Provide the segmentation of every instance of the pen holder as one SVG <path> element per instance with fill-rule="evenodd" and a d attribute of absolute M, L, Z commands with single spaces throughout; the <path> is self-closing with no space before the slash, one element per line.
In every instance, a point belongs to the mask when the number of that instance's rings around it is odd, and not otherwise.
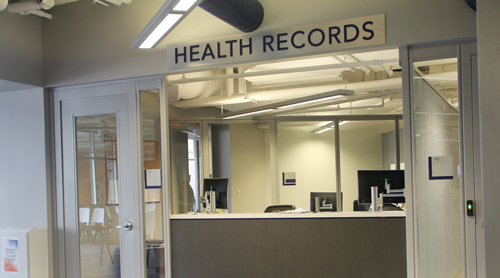
<path fill-rule="evenodd" d="M 372 188 L 371 186 L 371 211 L 373 212 L 378 211 L 378 188 L 377 186 L 373 186 Z"/>
<path fill-rule="evenodd" d="M 310 210 L 313 212 L 320 212 L 320 202 L 319 197 L 312 197 L 310 200 Z"/>

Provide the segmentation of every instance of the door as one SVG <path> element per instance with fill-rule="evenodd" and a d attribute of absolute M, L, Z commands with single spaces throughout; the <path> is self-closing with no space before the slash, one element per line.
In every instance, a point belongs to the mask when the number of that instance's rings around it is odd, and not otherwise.
<path fill-rule="evenodd" d="M 405 135 L 406 142 L 412 141 L 406 153 L 413 159 L 406 169 L 411 171 L 412 190 L 408 193 L 412 203 L 407 212 L 408 223 L 409 251 L 409 277 L 476 277 L 475 216 L 468 216 L 466 212 L 466 200 L 474 200 L 474 144 L 472 135 L 473 125 L 473 102 L 464 100 L 472 99 L 471 86 L 466 89 L 460 81 L 464 79 L 464 72 L 468 71 L 471 77 L 471 62 L 466 69 L 461 54 L 462 46 L 454 45 L 430 48 L 410 48 L 407 53 L 404 48 L 401 57 L 408 62 L 407 81 L 409 85 L 405 119 L 405 125 L 412 126 Z"/>
<path fill-rule="evenodd" d="M 64 237 L 63 257 L 61 253 L 58 258 L 64 257 L 63 270 L 59 266 L 59 277 L 143 277 L 143 256 L 140 211 L 140 199 L 141 193 L 138 172 L 138 144 L 132 135 L 136 120 L 129 107 L 135 107 L 135 87 L 131 85 L 121 85 L 104 88 L 77 90 L 67 93 L 72 97 L 60 101 L 60 110 L 63 180 L 64 218 Z M 106 91 L 102 95 L 95 91 Z"/>

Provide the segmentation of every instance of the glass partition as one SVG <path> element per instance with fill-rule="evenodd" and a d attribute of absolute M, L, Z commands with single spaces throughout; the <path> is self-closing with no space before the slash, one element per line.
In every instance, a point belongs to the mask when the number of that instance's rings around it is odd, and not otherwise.
<path fill-rule="evenodd" d="M 326 121 L 308 121 L 306 122 L 279 122 L 277 126 L 278 165 L 279 181 L 279 204 L 285 204 L 294 205 L 298 208 L 302 208 L 306 210 L 310 210 L 310 200 L 312 192 L 336 192 L 336 172 L 335 149 L 335 137 L 332 131 L 323 132 L 315 130 L 332 122 Z"/>
<path fill-rule="evenodd" d="M 200 185 L 201 176 L 200 127 L 200 123 L 171 123 L 170 129 L 171 168 L 171 176 L 172 214 L 180 214 L 192 211 L 198 211 L 199 207 Z"/>
<path fill-rule="evenodd" d="M 142 124 L 142 144 L 143 158 L 144 180 L 143 189 L 144 201 L 144 224 L 146 264 L 147 277 L 159 277 L 165 273 L 164 254 L 165 254 L 163 212 L 163 206 L 162 191 L 164 187 L 162 183 L 161 144 L 160 105 L 158 98 L 158 90 L 153 90 L 149 91 L 140 91 Z"/>
<path fill-rule="evenodd" d="M 423 277 L 462 277 L 462 263 L 461 200 L 460 177 L 458 173 L 458 168 L 460 155 L 458 97 L 458 86 L 457 63 L 456 59 L 425 61 L 416 63 L 413 78 L 415 117 L 415 176 L 417 223 L 419 273 Z"/>
<path fill-rule="evenodd" d="M 100 277 L 105 278 L 120 277 L 120 261 L 119 257 L 120 233 L 116 227 L 119 223 L 119 198 L 117 152 L 116 114 L 105 114 L 107 115 L 86 116 L 76 117 L 77 177 L 78 201 L 79 210 L 80 262 L 81 277 Z"/>
<path fill-rule="evenodd" d="M 358 200 L 358 170 L 391 170 L 391 165 L 395 170 L 396 148 L 394 140 L 394 130 L 395 124 L 394 120 L 381 120 L 377 121 L 352 121 L 340 126 L 340 150 L 341 172 L 341 180 L 344 202 L 343 211 L 353 211 L 355 203 L 367 203 L 362 200 Z M 390 161 L 389 165 L 385 166 L 383 161 Z"/>

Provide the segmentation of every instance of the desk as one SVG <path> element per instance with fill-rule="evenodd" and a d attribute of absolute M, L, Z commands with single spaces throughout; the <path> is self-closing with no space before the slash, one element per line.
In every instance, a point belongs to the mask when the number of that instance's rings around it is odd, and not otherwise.
<path fill-rule="evenodd" d="M 176 215 L 171 217 L 172 253 L 172 265 L 173 277 L 336 277 L 406 277 L 406 249 L 405 212 L 331 212 L 296 214 L 260 213 L 262 214 Z"/>

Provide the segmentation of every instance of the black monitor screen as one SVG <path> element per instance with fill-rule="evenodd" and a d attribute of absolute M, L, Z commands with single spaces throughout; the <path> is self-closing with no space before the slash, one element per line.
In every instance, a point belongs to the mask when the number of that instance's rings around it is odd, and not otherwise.
<path fill-rule="evenodd" d="M 378 193 L 387 193 L 385 189 L 385 180 L 387 177 L 391 189 L 405 189 L 404 176 L 404 170 L 358 170 L 358 199 L 359 203 L 371 203 L 371 186 L 378 186 Z M 405 198 L 403 197 L 384 198 L 384 203 L 405 203 Z"/>
<path fill-rule="evenodd" d="M 204 179 L 203 186 L 203 194 L 207 191 L 211 190 L 216 192 L 216 208 L 227 209 L 228 207 L 228 178 L 206 178 L 208 179 Z"/>
<path fill-rule="evenodd" d="M 320 211 L 337 211 L 337 197 L 336 192 L 312 192 L 310 193 L 311 201 L 311 211 L 313 211 L 313 200 L 315 197 L 319 197 L 319 202 Z M 342 199 L 342 194 L 341 197 Z"/>

